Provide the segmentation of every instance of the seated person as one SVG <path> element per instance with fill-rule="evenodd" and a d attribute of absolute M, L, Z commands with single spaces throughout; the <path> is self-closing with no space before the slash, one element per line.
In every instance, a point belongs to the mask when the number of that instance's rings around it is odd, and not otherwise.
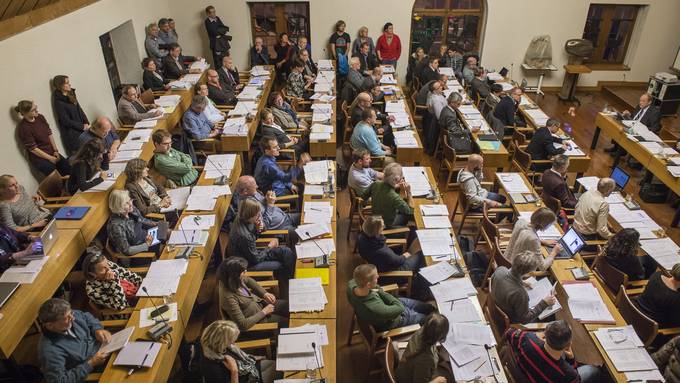
<path fill-rule="evenodd" d="M 474 56 L 467 57 L 465 66 L 462 69 L 462 78 L 465 84 L 469 84 L 474 78 L 474 72 L 478 64 L 478 59 Z"/>
<path fill-rule="evenodd" d="M 377 61 L 375 57 L 370 51 L 370 47 L 368 42 L 365 42 L 360 45 L 360 49 L 358 53 L 354 57 L 358 58 L 360 65 L 360 73 L 366 75 L 370 74 L 373 69 L 378 66 Z"/>
<path fill-rule="evenodd" d="M 680 307 L 680 293 L 678 290 L 680 287 L 680 263 L 674 265 L 670 272 L 670 276 L 666 276 L 662 271 L 656 271 L 650 278 L 642 294 L 637 297 L 637 305 L 641 310 L 645 314 L 658 323 L 660 328 L 675 327 L 680 326 L 680 311 L 676 308 Z"/>
<path fill-rule="evenodd" d="M 159 250 L 159 244 L 152 244 L 154 239 L 152 235 L 148 233 L 148 229 L 158 226 L 157 222 L 144 217 L 134 206 L 127 190 L 112 190 L 109 196 L 109 208 L 111 212 L 107 226 L 108 240 L 113 251 L 129 256 L 143 252 Z"/>
<path fill-rule="evenodd" d="M 315 80 L 318 70 L 317 65 L 311 60 L 309 51 L 306 49 L 301 49 L 298 55 L 298 59 L 302 62 L 304 66 L 303 75 L 306 81 Z"/>
<path fill-rule="evenodd" d="M 557 154 L 552 159 L 552 167 L 544 172 L 541 179 L 541 182 L 543 186 L 543 193 L 560 201 L 563 208 L 573 209 L 576 205 L 578 201 L 567 183 L 566 178 L 567 171 L 569 167 L 569 156 Z"/>
<path fill-rule="evenodd" d="M 370 93 L 372 100 L 371 106 L 380 114 L 383 115 L 385 112 L 385 95 L 380 85 L 376 84 L 371 87 Z M 394 120 L 394 117 L 388 115 L 388 118 Z"/>
<path fill-rule="evenodd" d="M 441 346 L 446 339 L 449 332 L 449 320 L 444 316 L 437 313 L 432 313 L 425 320 L 422 327 L 412 335 L 404 352 L 401 357 L 395 372 L 398 383 L 440 383 L 455 382 L 450 370 L 439 366 L 442 363 L 449 363 L 448 353 Z"/>
<path fill-rule="evenodd" d="M 171 135 L 166 129 L 159 129 L 153 133 L 152 138 L 154 146 L 154 167 L 159 173 L 178 186 L 185 186 L 192 185 L 198 179 L 199 175 L 198 171 L 193 167 L 193 163 L 190 156 L 173 148 Z"/>
<path fill-rule="evenodd" d="M 639 242 L 640 236 L 639 232 L 635 229 L 631 228 L 623 228 L 610 238 L 607 244 L 602 251 L 603 260 L 616 269 L 627 275 L 630 281 L 644 280 L 655 271 L 655 264 L 648 255 L 641 257 L 637 255 L 640 246 Z"/>
<path fill-rule="evenodd" d="M 447 106 L 442 109 L 438 122 L 440 129 L 447 130 L 448 142 L 456 152 L 456 154 L 464 154 L 473 153 L 474 147 L 471 132 L 458 118 L 457 110 L 462 104 L 462 96 L 457 92 L 452 92 L 447 99 Z"/>
<path fill-rule="evenodd" d="M 99 139 L 92 139 L 83 145 L 75 155 L 71 158 L 72 164 L 72 173 L 67 182 L 68 193 L 73 194 L 79 191 L 85 191 L 103 182 L 108 176 L 109 161 L 105 151 L 103 142 Z"/>
<path fill-rule="evenodd" d="M 152 59 L 147 57 L 142 60 L 143 76 L 143 89 L 150 89 L 154 92 L 161 92 L 171 89 L 169 84 L 170 80 L 165 78 L 157 71 L 157 67 L 156 62 Z"/>
<path fill-rule="evenodd" d="M 245 259 L 238 257 L 229 257 L 220 264 L 217 273 L 219 287 L 219 301 L 220 309 L 226 318 L 235 322 L 241 331 L 246 331 L 258 323 L 265 323 L 276 322 L 280 328 L 288 327 L 288 302 L 269 293 L 250 277 L 246 276 L 248 263 Z"/>
<path fill-rule="evenodd" d="M 354 102 L 350 106 L 351 125 L 355 126 L 363 120 L 363 115 L 364 111 L 371 108 L 373 103 L 375 100 L 369 92 L 362 92 L 357 95 Z M 375 108 L 376 114 L 376 118 L 382 122 L 382 127 L 376 129 L 377 134 L 384 134 L 389 128 L 388 122 L 393 122 L 395 117 L 382 113 Z"/>
<path fill-rule="evenodd" d="M 365 200 L 372 199 L 371 203 L 373 213 L 382 216 L 384 222 L 388 228 L 393 227 L 405 226 L 413 217 L 413 198 L 411 193 L 410 186 L 403 177 L 402 166 L 397 163 L 390 163 L 384 169 L 384 177 L 383 181 L 377 181 L 372 183 L 361 196 Z M 404 200 L 396 189 L 403 190 L 406 194 L 408 202 Z"/>
<path fill-rule="evenodd" d="M 41 325 L 42 333 L 38 346 L 38 354 L 41 370 L 47 383 L 68 382 L 84 382 L 86 377 L 98 366 L 103 365 L 108 358 L 108 354 L 99 350 L 103 344 L 110 342 L 111 334 L 101 326 L 98 320 L 89 313 L 71 309 L 69 302 L 58 298 L 51 298 L 42 304 L 38 313 L 38 320 Z"/>
<path fill-rule="evenodd" d="M 362 121 L 357 124 L 353 130 L 350 140 L 351 149 L 367 149 L 372 156 L 388 156 L 392 154 L 390 147 L 381 143 L 373 126 L 377 119 L 376 111 L 371 106 L 362 111 Z M 388 162 L 394 162 L 386 157 L 385 160 Z"/>
<path fill-rule="evenodd" d="M 176 80 L 188 73 L 201 73 L 200 69 L 189 69 L 186 63 L 201 60 L 201 57 L 185 56 L 181 54 L 181 47 L 176 43 L 172 43 L 168 45 L 168 54 L 162 60 L 162 66 L 166 78 L 172 80 Z"/>
<path fill-rule="evenodd" d="M 357 195 L 361 195 L 373 182 L 384 179 L 384 173 L 376 171 L 370 167 L 371 163 L 371 154 L 365 149 L 357 149 L 352 152 L 352 165 L 349 170 L 348 179 L 348 184 L 350 188 L 352 188 Z"/>
<path fill-rule="evenodd" d="M 218 73 L 215 69 L 208 69 L 207 74 L 207 78 L 208 96 L 215 104 L 220 105 L 235 105 L 238 101 L 233 90 L 228 88 L 224 88 L 220 83 Z"/>
<path fill-rule="evenodd" d="M 427 315 L 435 311 L 434 307 L 427 303 L 403 297 L 398 298 L 388 293 L 384 292 L 378 284 L 378 273 L 376 267 L 371 264 L 361 264 L 354 269 L 353 279 L 349 281 L 347 289 L 347 297 L 356 314 L 357 319 L 374 327 L 377 332 L 381 332 L 400 327 L 424 323 Z"/>
<path fill-rule="evenodd" d="M 276 138 L 277 142 L 281 148 L 289 148 L 294 150 L 298 156 L 302 153 L 309 150 L 309 141 L 308 136 L 300 137 L 291 136 L 286 133 L 283 128 L 274 121 L 274 115 L 271 108 L 266 108 L 262 111 L 261 118 L 261 132 L 262 136 L 271 136 Z"/>
<path fill-rule="evenodd" d="M 243 199 L 239 204 L 236 218 L 230 229 L 228 249 L 230 256 L 244 257 L 248 262 L 248 269 L 256 271 L 274 271 L 279 278 L 286 281 L 294 276 L 296 257 L 294 252 L 286 246 L 281 246 L 276 238 L 271 240 L 264 249 L 257 249 L 256 240 L 264 228 L 261 206 L 258 202 L 252 199 Z"/>
<path fill-rule="evenodd" d="M 262 37 L 256 37 L 254 41 L 254 46 L 250 50 L 250 61 L 251 67 L 262 65 L 269 65 L 270 58 L 267 46 L 265 46 Z"/>
<path fill-rule="evenodd" d="M 426 106 L 427 102 L 427 98 L 430 91 L 430 88 L 435 81 L 437 81 L 444 85 L 443 89 L 447 89 L 446 84 L 448 80 L 447 76 L 442 74 L 438 79 L 430 81 L 427 83 L 422 85 L 418 92 L 416 96 L 416 104 L 422 106 Z"/>
<path fill-rule="evenodd" d="M 481 183 L 483 179 L 483 156 L 476 154 L 471 154 L 468 158 L 466 166 L 458 173 L 457 180 L 466 197 L 468 203 L 472 211 L 481 212 L 485 203 L 488 208 L 501 207 L 506 201 L 505 196 L 492 192 L 488 191 L 482 187 Z"/>
<path fill-rule="evenodd" d="M 261 190 L 266 192 L 272 190 L 276 196 L 295 194 L 299 191 L 297 187 L 292 180 L 296 180 L 300 174 L 301 168 L 296 166 L 291 168 L 288 172 L 283 171 L 276 162 L 276 158 L 280 155 L 280 147 L 276 138 L 272 136 L 263 136 L 260 142 L 260 148 L 263 154 L 258 160 L 254 172 L 254 176 Z"/>
<path fill-rule="evenodd" d="M 200 359 L 198 366 L 203 383 L 220 383 L 229 382 L 233 383 L 244 382 L 252 382 L 271 383 L 282 374 L 276 372 L 275 361 L 265 359 L 259 360 L 239 348 L 236 344 L 240 332 L 236 324 L 230 321 L 219 320 L 212 323 L 204 329 L 200 341 L 200 347 L 197 353 Z"/>
<path fill-rule="evenodd" d="M 501 100 L 501 96 L 503 93 L 503 89 L 501 85 L 495 83 L 490 86 L 490 91 L 489 95 L 485 98 L 485 102 L 487 106 L 487 111 L 493 111 Z"/>
<path fill-rule="evenodd" d="M 357 238 L 357 248 L 360 256 L 367 262 L 376 266 L 378 272 L 401 271 L 413 271 L 415 276 L 419 269 L 425 266 L 425 259 L 423 253 L 419 251 L 413 254 L 406 252 L 400 254 L 396 253 L 393 249 L 387 246 L 385 236 L 383 235 L 384 223 L 382 217 L 374 215 L 366 218 L 362 226 L 362 231 Z"/>
<path fill-rule="evenodd" d="M 87 254 L 82 264 L 82 268 L 85 278 L 85 291 L 90 302 L 95 303 L 98 307 L 116 310 L 123 310 L 135 304 L 137 300 L 136 294 L 142 282 L 142 277 L 113 262 L 108 260 L 99 249 L 94 248 L 94 250 L 88 249 Z"/>
<path fill-rule="evenodd" d="M 542 231 L 553 225 L 556 221 L 556 217 L 553 211 L 546 207 L 542 207 L 533 212 L 529 223 L 523 219 L 519 219 L 515 222 L 510 240 L 509 241 L 504 255 L 513 265 L 515 258 L 525 251 L 531 252 L 537 260 L 537 264 L 540 270 L 547 270 L 551 265 L 554 259 L 563 248 L 554 240 L 541 240 L 538 235 L 538 231 Z M 548 257 L 543 258 L 541 251 L 541 245 L 548 246 L 554 246 Z"/>
<path fill-rule="evenodd" d="M 530 142 L 525 150 L 531 155 L 532 160 L 544 160 L 549 159 L 556 155 L 564 153 L 567 147 L 565 143 L 563 143 L 561 138 L 555 136 L 560 128 L 560 121 L 552 118 L 547 120 L 546 126 L 539 128 L 533 135 Z M 560 146 L 556 148 L 555 143 Z"/>
<path fill-rule="evenodd" d="M 678 361 L 680 361 L 680 336 L 675 336 L 662 347 L 652 354 L 651 355 L 652 359 L 667 382 L 677 382 L 680 378 L 680 371 L 678 371 Z"/>
<path fill-rule="evenodd" d="M 199 95 L 205 97 L 207 102 L 206 106 L 203 112 L 208 119 L 211 123 L 216 124 L 223 121 L 227 118 L 227 114 L 221 111 L 217 108 L 215 104 L 209 97 L 209 92 L 208 85 L 198 83 L 195 88 L 196 90 L 196 95 Z"/>
<path fill-rule="evenodd" d="M 293 109 L 290 104 L 286 102 L 280 92 L 274 92 L 270 95 L 269 102 L 269 107 L 274 115 L 274 122 L 285 129 L 307 130 L 308 124 L 303 120 L 299 119 L 296 113 Z"/>
<path fill-rule="evenodd" d="M 521 115 L 518 114 L 518 108 L 523 92 L 521 88 L 515 88 L 510 91 L 510 94 L 502 97 L 494 109 L 494 116 L 503 122 L 507 126 L 525 127 L 526 123 Z"/>
<path fill-rule="evenodd" d="M 475 78 L 470 82 L 470 95 L 472 100 L 479 100 L 480 98 L 484 99 L 489 96 L 490 92 L 490 87 L 487 78 L 487 73 L 485 69 L 481 67 L 477 67 L 474 71 Z"/>
<path fill-rule="evenodd" d="M 610 178 L 601 178 L 598 182 L 597 187 L 586 192 L 581 195 L 575 208 L 573 227 L 578 232 L 587 240 L 609 239 L 613 235 L 608 228 L 609 204 L 605 199 L 613 192 L 616 186 L 614 180 Z"/>
<path fill-rule="evenodd" d="M 311 94 L 308 88 L 312 85 L 312 81 L 306 80 L 303 75 L 304 68 L 304 64 L 299 60 L 295 60 L 292 64 L 290 73 L 287 80 L 286 91 L 289 96 L 306 99 L 308 99 Z"/>
<path fill-rule="evenodd" d="M 537 269 L 540 263 L 532 252 L 527 250 L 519 253 L 515 258 L 510 269 L 503 266 L 497 267 L 491 278 L 490 291 L 496 304 L 509 318 L 510 323 L 519 323 L 524 324 L 537 321 L 539 316 L 543 310 L 550 306 L 554 305 L 556 301 L 554 294 L 549 295 L 545 297 L 534 307 L 529 307 L 529 295 L 525 288 L 523 279 L 531 272 Z"/>
<path fill-rule="evenodd" d="M 150 176 L 149 178 L 147 163 L 143 159 L 137 158 L 129 161 L 126 165 L 125 169 L 126 179 L 125 188 L 129 193 L 134 205 L 143 216 L 152 213 L 160 213 L 161 209 L 171 206 L 171 199 L 162 185 L 158 185 Z"/>
<path fill-rule="evenodd" d="M 47 224 L 51 215 L 50 211 L 42 207 L 44 200 L 38 195 L 30 196 L 22 184 L 21 186 L 13 175 L 2 175 L 0 178 L 0 222 L 10 228 L 19 232 L 24 232 L 43 227 Z"/>
<path fill-rule="evenodd" d="M 219 81 L 223 88 L 228 89 L 232 89 L 232 91 L 236 93 L 243 89 L 244 85 L 239 82 L 239 73 L 237 68 L 233 64 L 233 59 L 229 56 L 223 56 L 221 66 L 218 70 Z"/>
<path fill-rule="evenodd" d="M 102 116 L 96 119 L 90 128 L 82 133 L 79 137 L 80 147 L 92 139 L 97 139 L 101 140 L 104 146 L 104 151 L 109 160 L 115 159 L 121 142 L 120 138 L 116 132 L 110 119 L 106 117 Z"/>
<path fill-rule="evenodd" d="M 383 71 L 381 66 L 377 66 L 371 71 L 369 75 L 365 75 L 359 91 L 367 91 L 377 84 L 379 85 L 382 78 Z"/>
<path fill-rule="evenodd" d="M 265 230 L 289 230 L 289 236 L 300 223 L 301 213 L 287 213 L 279 207 L 275 205 L 276 201 L 276 196 L 273 191 L 269 191 L 264 195 L 258 191 L 258 186 L 254 177 L 245 175 L 238 178 L 227 216 L 227 222 L 232 222 L 235 218 L 240 201 L 247 198 L 253 199 L 260 203 L 261 207 L 263 224 Z"/>
<path fill-rule="evenodd" d="M 658 134 L 661 130 L 660 117 L 661 116 L 659 107 L 652 105 L 653 98 L 649 93 L 645 93 L 640 96 L 638 104 L 632 113 L 625 109 L 622 113 L 624 118 L 638 121 L 645 125 L 651 131 Z"/>
<path fill-rule="evenodd" d="M 438 71 L 439 65 L 439 59 L 436 55 L 432 55 L 427 58 L 428 65 L 423 68 L 420 73 L 419 77 L 421 84 L 426 84 L 431 81 L 439 79 L 440 75 Z"/>
<path fill-rule="evenodd" d="M 222 129 L 210 121 L 204 113 L 203 113 L 208 103 L 207 97 L 196 95 L 193 98 L 190 106 L 183 115 L 182 120 L 183 129 L 188 132 L 193 139 L 197 140 L 201 140 L 218 137 L 222 134 Z"/>
<path fill-rule="evenodd" d="M 0 224 L 0 274 L 12 266 L 15 262 L 23 257 L 34 254 L 36 250 L 36 246 L 34 246 L 34 238 L 25 233 L 16 231 L 4 224 Z"/>
<path fill-rule="evenodd" d="M 353 85 L 356 90 L 360 91 L 362 88 L 364 77 L 360 68 L 361 66 L 360 61 L 358 57 L 352 57 L 349 61 L 349 70 L 346 79 L 346 81 Z"/>
<path fill-rule="evenodd" d="M 158 117 L 163 115 L 163 111 L 154 104 L 144 104 L 139 100 L 137 90 L 134 85 L 125 85 L 122 89 L 122 95 L 118 102 L 117 107 L 118 116 L 121 122 L 125 124 L 133 124 L 144 119 Z"/>
<path fill-rule="evenodd" d="M 517 365 L 525 376 L 532 377 L 534 382 L 572 382 L 593 383 L 600 382 L 600 371 L 597 366 L 589 365 L 578 365 L 572 350 L 572 332 L 568 323 L 562 320 L 549 323 L 542 334 L 530 331 L 524 331 L 512 328 L 505 333 L 505 337 L 515 356 Z"/>

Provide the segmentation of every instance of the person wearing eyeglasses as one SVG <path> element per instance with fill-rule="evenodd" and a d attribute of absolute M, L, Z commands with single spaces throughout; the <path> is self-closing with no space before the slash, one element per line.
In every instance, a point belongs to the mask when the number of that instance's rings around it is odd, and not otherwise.
<path fill-rule="evenodd" d="M 117 107 L 118 115 L 119 119 L 125 124 L 134 124 L 139 121 L 144 119 L 161 116 L 164 112 L 154 104 L 143 104 L 139 99 L 137 88 L 133 85 L 125 85 L 122 90 L 122 96 L 119 100 Z"/>
<path fill-rule="evenodd" d="M 164 208 L 168 208 L 171 204 L 171 199 L 163 186 L 158 184 L 149 176 L 147 162 L 142 159 L 137 158 L 129 161 L 125 168 L 125 173 L 127 177 L 125 187 L 129 192 L 134 205 L 142 214 L 146 215 L 150 213 L 158 213 Z"/>
<path fill-rule="evenodd" d="M 154 168 L 162 175 L 177 186 L 188 186 L 193 184 L 198 179 L 199 175 L 198 171 L 193 167 L 193 163 L 191 157 L 185 153 L 172 148 L 172 136 L 166 129 L 160 129 L 153 133 L 152 138 L 154 146 Z"/>
<path fill-rule="evenodd" d="M 87 250 L 87 254 L 82 265 L 82 269 L 86 280 L 85 285 L 86 294 L 89 300 L 100 308 L 106 308 L 119 311 L 128 308 L 136 302 L 136 294 L 142 282 L 142 277 L 113 262 L 109 261 L 102 253 L 99 249 L 93 248 Z"/>
<path fill-rule="evenodd" d="M 289 171 L 283 171 L 277 163 L 276 159 L 280 154 L 280 147 L 275 136 L 263 136 L 259 144 L 263 154 L 258 160 L 253 174 L 262 191 L 265 192 L 272 190 L 277 197 L 285 195 L 296 194 L 298 191 L 298 186 L 293 183 L 300 175 L 302 165 L 310 160 L 309 154 L 305 153 L 301 154 L 298 166 L 291 167 Z"/>

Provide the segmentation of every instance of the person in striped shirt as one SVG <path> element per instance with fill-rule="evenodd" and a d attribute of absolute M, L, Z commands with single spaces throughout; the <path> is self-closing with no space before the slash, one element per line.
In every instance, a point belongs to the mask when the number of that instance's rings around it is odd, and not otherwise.
<path fill-rule="evenodd" d="M 574 383 L 578 382 L 587 383 L 600 381 L 600 368 L 592 365 L 578 365 L 575 359 L 571 347 L 572 343 L 572 332 L 568 323 L 562 320 L 558 320 L 547 325 L 544 334 L 510 328 L 505 334 L 506 339 L 515 356 L 515 360 L 519 368 L 524 374 L 525 381 L 533 383 Z"/>

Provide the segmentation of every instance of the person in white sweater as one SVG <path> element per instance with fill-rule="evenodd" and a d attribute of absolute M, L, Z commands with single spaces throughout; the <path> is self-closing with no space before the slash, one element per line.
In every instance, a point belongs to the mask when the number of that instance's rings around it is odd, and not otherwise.
<path fill-rule="evenodd" d="M 512 234 L 505 253 L 505 258 L 512 263 L 519 254 L 525 251 L 530 251 L 540 262 L 537 263 L 540 270 L 545 270 L 550 267 L 555 257 L 563 248 L 554 240 L 540 240 L 538 232 L 546 229 L 555 223 L 556 217 L 553 211 L 543 206 L 531 214 L 530 222 L 520 219 L 515 222 Z M 541 246 L 554 246 L 547 258 L 543 258 L 541 250 Z"/>

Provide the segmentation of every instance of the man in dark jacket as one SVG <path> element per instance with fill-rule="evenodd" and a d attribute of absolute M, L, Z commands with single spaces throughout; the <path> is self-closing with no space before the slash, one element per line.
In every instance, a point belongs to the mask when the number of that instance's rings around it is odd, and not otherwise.
<path fill-rule="evenodd" d="M 622 114 L 625 118 L 639 121 L 646 126 L 651 131 L 658 134 L 661 129 L 660 120 L 660 109 L 656 106 L 652 105 L 652 95 L 645 93 L 640 96 L 638 105 L 632 113 L 626 110 Z"/>
<path fill-rule="evenodd" d="M 501 97 L 500 101 L 494 110 L 494 115 L 499 119 L 507 126 L 525 127 L 526 123 L 522 117 L 518 113 L 518 108 L 523 92 L 520 88 L 514 88 L 508 96 Z"/>
<path fill-rule="evenodd" d="M 452 92 L 447 99 L 447 106 L 442 109 L 439 120 L 440 129 L 443 129 L 447 131 L 448 143 L 456 150 L 457 154 L 465 154 L 472 153 L 473 147 L 471 135 L 469 131 L 458 118 L 456 111 L 462 103 L 462 96 L 457 92 Z"/>
<path fill-rule="evenodd" d="M 213 5 L 206 7 L 205 11 L 207 16 L 204 22 L 205 27 L 209 38 L 210 48 L 213 54 L 214 65 L 218 65 L 221 61 L 221 56 L 215 54 L 215 41 L 218 35 L 220 35 L 218 28 L 221 27 L 226 28 L 226 32 L 230 29 L 224 25 L 220 18 L 216 15 L 216 11 Z M 228 50 L 223 54 L 227 55 L 229 54 Z"/>
<path fill-rule="evenodd" d="M 376 59 L 370 51 L 368 41 L 361 44 L 359 53 L 353 57 L 358 57 L 361 65 L 360 68 L 360 72 L 366 75 L 370 74 L 370 71 L 374 69 L 378 65 Z"/>
<path fill-rule="evenodd" d="M 186 63 L 189 62 L 193 62 L 202 58 L 198 57 L 181 55 L 181 47 L 176 42 L 168 45 L 169 49 L 168 50 L 169 54 L 162 59 L 165 77 L 166 79 L 175 80 L 188 73 L 201 73 L 198 69 L 194 70 L 189 68 Z"/>
<path fill-rule="evenodd" d="M 435 56 L 430 56 L 428 59 L 428 66 L 425 67 L 420 74 L 420 80 L 421 84 L 426 84 L 434 80 L 438 80 L 440 77 L 438 70 L 439 64 L 439 58 Z"/>
<path fill-rule="evenodd" d="M 569 157 L 561 154 L 553 157 L 552 167 L 544 172 L 542 176 L 543 193 L 559 200 L 563 208 L 574 208 L 578 201 L 566 182 L 566 175 L 569 164 Z"/>
<path fill-rule="evenodd" d="M 218 70 L 217 69 L 220 83 L 224 89 L 231 89 L 235 93 L 241 90 L 245 86 L 239 82 L 239 73 L 237 68 L 233 64 L 233 59 L 229 56 L 224 56 L 222 59 L 221 66 Z"/>
<path fill-rule="evenodd" d="M 52 298 L 41 305 L 38 315 L 38 319 L 41 324 L 43 332 L 38 345 L 38 353 L 41 369 L 45 377 L 45 382 L 83 382 L 89 373 L 93 371 L 94 367 L 104 364 L 108 356 L 106 352 L 99 351 L 102 344 L 110 343 L 111 335 L 91 314 L 72 309 L 67 301 L 57 298 Z"/>
<path fill-rule="evenodd" d="M 470 88 L 471 98 L 476 101 L 481 98 L 485 99 L 489 96 L 490 92 L 490 87 L 487 80 L 486 75 L 487 74 L 485 69 L 481 67 L 478 67 L 474 69 L 475 77 L 470 83 Z"/>
<path fill-rule="evenodd" d="M 536 131 L 527 147 L 527 151 L 531 156 L 532 160 L 545 160 L 550 158 L 555 155 L 564 153 L 566 144 L 562 143 L 562 139 L 554 135 L 559 131 L 560 125 L 559 120 L 553 118 L 547 120 L 545 127 L 541 127 Z"/>
<path fill-rule="evenodd" d="M 268 49 L 265 45 L 261 37 L 256 37 L 254 41 L 254 46 L 250 50 L 250 60 L 251 66 L 264 65 L 269 65 L 270 61 Z"/>
<path fill-rule="evenodd" d="M 237 100 L 234 93 L 232 89 L 223 88 L 219 81 L 219 77 L 218 72 L 210 68 L 207 72 L 207 84 L 209 93 L 208 97 L 216 104 L 221 105 L 233 105 L 237 103 Z"/>

